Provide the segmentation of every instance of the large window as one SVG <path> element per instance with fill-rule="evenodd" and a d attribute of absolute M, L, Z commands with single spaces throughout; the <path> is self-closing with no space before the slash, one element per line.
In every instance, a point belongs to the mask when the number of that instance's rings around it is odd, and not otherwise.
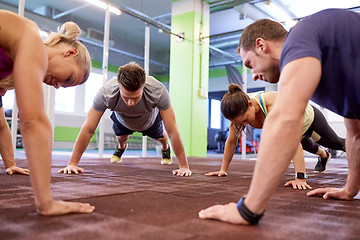
<path fill-rule="evenodd" d="M 220 100 L 215 99 L 211 99 L 211 122 L 210 126 L 211 128 L 220 129 L 221 127 L 221 115 L 220 104 Z"/>
<path fill-rule="evenodd" d="M 68 112 L 74 112 L 75 110 L 75 87 L 62 88 L 62 87 L 58 89 L 56 89 L 55 94 L 55 111 Z"/>
<path fill-rule="evenodd" d="M 85 90 L 85 102 L 84 111 L 87 112 L 88 112 L 91 107 L 93 103 L 94 98 L 100 88 L 102 87 L 103 83 L 103 74 L 93 73 L 94 72 L 90 73 L 89 77 L 86 83 Z"/>
<path fill-rule="evenodd" d="M 3 107 L 5 111 L 7 109 L 11 109 L 13 108 L 13 104 L 15 99 L 14 92 L 14 90 L 8 90 L 4 96 L 2 96 Z"/>

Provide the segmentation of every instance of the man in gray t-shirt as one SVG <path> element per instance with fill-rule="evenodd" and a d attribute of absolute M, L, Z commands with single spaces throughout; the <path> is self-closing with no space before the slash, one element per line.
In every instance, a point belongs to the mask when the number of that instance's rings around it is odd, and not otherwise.
<path fill-rule="evenodd" d="M 170 138 L 176 155 L 179 161 L 180 168 L 172 173 L 181 176 L 191 176 L 191 172 L 187 161 L 183 144 L 176 123 L 174 111 L 171 105 L 169 95 L 164 85 L 151 76 L 146 77 L 145 72 L 137 63 L 131 62 L 119 68 L 118 79 L 115 78 L 107 82 L 98 92 L 94 100 L 92 108 L 90 109 L 86 120 L 80 131 L 79 135 L 75 143 L 72 155 L 67 167 L 58 172 L 73 173 L 83 172 L 84 169 L 77 167 L 80 159 L 96 129 L 99 122 L 106 109 L 113 110 L 111 117 L 113 121 L 113 128 L 118 140 L 119 144 L 112 157 L 110 162 L 122 162 L 121 157 L 127 147 L 127 142 L 129 135 L 136 131 L 159 141 L 162 146 L 162 157 L 161 164 L 171 164 L 170 147 L 168 143 L 168 134 Z M 164 124 L 166 131 L 164 131 L 162 122 Z"/>

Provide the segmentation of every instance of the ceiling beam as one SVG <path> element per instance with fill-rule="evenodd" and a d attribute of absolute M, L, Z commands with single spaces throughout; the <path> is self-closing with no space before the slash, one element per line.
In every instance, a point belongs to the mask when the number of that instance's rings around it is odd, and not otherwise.
<path fill-rule="evenodd" d="M 210 2 L 209 7 L 210 5 L 210 13 L 211 13 L 228 9 L 232 8 L 235 6 L 246 3 L 251 2 L 253 2 L 253 0 L 222 0 L 220 1 Z"/>
<path fill-rule="evenodd" d="M 92 4 L 88 3 L 86 4 L 85 4 L 76 8 L 71 9 L 67 11 L 57 14 L 53 16 L 52 15 L 52 19 L 56 19 L 64 16 L 74 12 L 82 9 L 91 5 Z"/>

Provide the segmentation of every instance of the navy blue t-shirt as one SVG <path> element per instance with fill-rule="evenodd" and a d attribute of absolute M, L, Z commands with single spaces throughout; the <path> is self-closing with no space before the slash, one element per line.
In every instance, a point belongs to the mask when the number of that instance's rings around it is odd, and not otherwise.
<path fill-rule="evenodd" d="M 322 69 L 321 80 L 312 98 L 313 101 L 326 108 L 334 112 L 347 118 L 355 118 L 360 119 L 360 14 L 346 10 L 338 9 L 327 9 L 303 19 L 293 27 L 287 35 L 282 50 L 280 64 L 280 69 L 293 60 L 305 57 L 315 57 L 321 61 Z"/>
<path fill-rule="evenodd" d="M 2 96 L 0 96 L 0 108 L 3 106 L 2 101 Z"/>

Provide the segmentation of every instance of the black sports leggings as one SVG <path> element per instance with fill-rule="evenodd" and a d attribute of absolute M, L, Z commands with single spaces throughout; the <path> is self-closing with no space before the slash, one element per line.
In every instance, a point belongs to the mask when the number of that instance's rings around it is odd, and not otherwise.
<path fill-rule="evenodd" d="M 316 154 L 318 150 L 319 144 L 325 147 L 335 150 L 341 150 L 345 152 L 345 139 L 338 136 L 329 125 L 321 111 L 316 108 L 312 106 L 314 110 L 314 121 L 304 135 L 304 137 L 301 142 L 303 149 L 314 154 Z M 310 138 L 313 132 L 316 132 L 321 138 L 316 142 L 311 139 Z"/>

